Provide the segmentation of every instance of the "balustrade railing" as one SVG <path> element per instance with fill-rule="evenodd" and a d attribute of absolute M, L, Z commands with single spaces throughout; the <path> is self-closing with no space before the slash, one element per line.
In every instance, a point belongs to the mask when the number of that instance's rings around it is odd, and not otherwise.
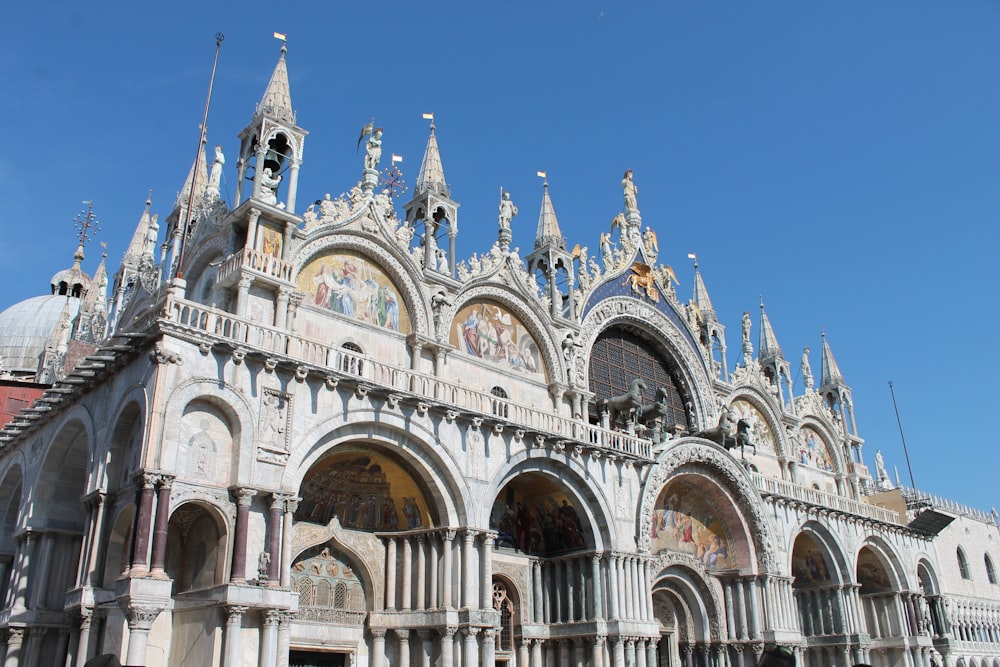
<path fill-rule="evenodd" d="M 293 272 L 293 267 L 291 263 L 259 250 L 245 248 L 227 258 L 220 267 L 216 278 L 220 283 L 239 268 L 247 268 L 255 271 L 291 283 Z"/>
<path fill-rule="evenodd" d="M 566 446 L 588 446 L 640 458 L 651 459 L 652 442 L 627 433 L 607 430 L 603 428 L 524 405 L 448 381 L 441 378 L 377 361 L 366 355 L 314 341 L 278 328 L 248 321 L 231 313 L 183 299 L 175 299 L 167 315 L 168 321 L 227 340 L 235 344 L 261 349 L 329 368 L 395 392 L 414 394 L 429 402 L 442 404 L 453 410 L 468 410 L 514 428 L 525 428 L 542 434 Z"/>
<path fill-rule="evenodd" d="M 793 499 L 813 505 L 826 507 L 847 513 L 893 524 L 901 524 L 897 512 L 863 502 L 792 483 L 784 480 L 767 477 L 755 472 L 752 476 L 758 490 L 767 494 Z"/>

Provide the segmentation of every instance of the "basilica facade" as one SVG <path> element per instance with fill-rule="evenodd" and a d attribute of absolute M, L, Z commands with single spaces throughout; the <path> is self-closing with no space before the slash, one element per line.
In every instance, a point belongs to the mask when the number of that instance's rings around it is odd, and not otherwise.
<path fill-rule="evenodd" d="M 342 195 L 300 204 L 298 177 L 306 134 L 292 108 L 284 47 L 262 99 L 242 133 L 234 173 L 241 186 L 231 205 L 219 196 L 223 150 L 198 159 L 162 224 L 147 204 L 120 267 L 111 275 L 103 260 L 92 278 L 82 270 L 84 234 L 72 268 L 57 273 L 48 293 L 0 312 L 3 395 L 20 410 L 0 432 L 0 648 L 5 666 L 82 665 L 102 655 L 125 665 L 520 667 L 751 667 L 768 643 L 790 646 L 807 667 L 1000 667 L 1000 530 L 993 515 L 892 485 L 879 456 L 870 468 L 854 419 L 852 393 L 825 337 L 820 341 L 816 379 L 808 350 L 794 362 L 805 383 L 800 391 L 765 311 L 742 314 L 733 350 L 696 263 L 691 295 L 678 294 L 673 269 L 659 262 L 655 231 L 644 225 L 631 170 L 622 177 L 623 210 L 594 250 L 566 244 L 547 182 L 542 189 L 534 247 L 524 258 L 511 245 L 511 219 L 519 213 L 508 195 L 501 197 L 493 247 L 467 258 L 457 258 L 458 207 L 447 182 L 433 122 L 412 196 L 398 205 L 382 181 L 381 128 L 367 127 L 359 181 Z"/>

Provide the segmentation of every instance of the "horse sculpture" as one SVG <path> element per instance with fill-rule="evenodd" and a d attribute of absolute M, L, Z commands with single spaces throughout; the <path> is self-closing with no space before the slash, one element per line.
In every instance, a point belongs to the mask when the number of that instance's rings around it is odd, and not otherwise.
<path fill-rule="evenodd" d="M 695 436 L 705 438 L 712 441 L 728 450 L 740 447 L 742 456 L 745 452 L 745 448 L 750 447 L 756 455 L 756 447 L 750 439 L 750 424 L 747 420 L 741 419 L 737 422 L 735 434 L 732 428 L 732 420 L 727 409 L 721 413 L 717 427 L 696 433 Z"/>
<path fill-rule="evenodd" d="M 659 387 L 656 392 L 654 403 L 643 405 L 637 408 L 636 413 L 636 421 L 647 425 L 657 418 L 664 418 L 668 417 L 668 400 L 669 396 L 668 391 L 665 387 Z"/>
<path fill-rule="evenodd" d="M 642 405 L 642 391 L 646 389 L 646 385 L 641 378 L 636 378 L 631 381 L 629 391 L 625 394 L 607 399 L 603 408 L 610 413 L 610 425 L 614 425 L 622 413 L 627 413 L 633 409 L 639 409 Z"/>

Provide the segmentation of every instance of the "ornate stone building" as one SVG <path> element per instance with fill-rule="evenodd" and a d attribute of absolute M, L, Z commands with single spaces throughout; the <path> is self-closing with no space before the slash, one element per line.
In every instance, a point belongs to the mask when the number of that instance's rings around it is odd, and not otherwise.
<path fill-rule="evenodd" d="M 846 667 L 860 661 L 879 667 L 1000 667 L 1000 545 L 996 517 L 890 485 L 879 458 L 876 475 L 866 467 L 849 388 L 824 337 L 815 388 L 807 352 L 801 361 L 806 390 L 801 395 L 762 305 L 754 348 L 752 317 L 743 315 L 740 353 L 727 357 L 725 330 L 696 264 L 691 300 L 676 294 L 673 270 L 657 262 L 657 238 L 643 222 L 631 171 L 622 179 L 624 209 L 595 252 L 566 244 L 545 182 L 533 251 L 523 259 L 510 249 L 513 202 L 502 197 L 496 242 L 487 252 L 457 260 L 458 205 L 446 180 L 433 124 L 412 196 L 398 217 L 391 194 L 380 185 L 381 129 L 369 128 L 361 180 L 345 194 L 300 207 L 296 191 L 306 133 L 292 110 L 284 49 L 264 95 L 240 137 L 239 190 L 232 208 L 218 197 L 224 157 L 198 158 L 164 226 L 164 237 L 148 202 L 121 265 L 109 281 L 102 261 L 94 280 L 82 272 L 83 243 L 71 271 L 58 273 L 50 295 L 16 304 L 0 314 L 0 349 L 9 383 L 30 382 L 45 392 L 0 431 L 0 619 L 4 665 L 78 665 L 108 653 L 127 665 L 298 665 L 739 667 L 752 665 L 768 642 L 791 645 L 808 667 Z"/>

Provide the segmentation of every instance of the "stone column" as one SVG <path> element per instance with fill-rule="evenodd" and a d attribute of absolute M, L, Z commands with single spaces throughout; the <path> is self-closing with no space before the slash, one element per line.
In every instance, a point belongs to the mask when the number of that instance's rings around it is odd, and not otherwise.
<path fill-rule="evenodd" d="M 239 279 L 238 285 L 236 305 L 236 317 L 245 318 L 248 303 L 249 293 L 249 289 L 252 283 L 252 278 L 249 276 L 244 276 Z"/>
<path fill-rule="evenodd" d="M 386 629 L 382 628 L 370 628 L 373 637 L 372 644 L 372 649 L 369 662 L 370 667 L 382 667 L 385 663 L 385 641 Z"/>
<path fill-rule="evenodd" d="M 652 594 L 653 587 L 652 584 L 652 579 L 654 574 L 652 562 L 646 561 L 645 565 L 646 575 L 645 580 L 644 595 L 646 602 L 646 620 L 651 621 L 655 620 L 655 614 L 653 605 Z"/>
<path fill-rule="evenodd" d="M 452 591 L 454 579 L 452 575 L 453 549 L 453 541 L 457 532 L 453 530 L 445 530 L 443 552 L 442 590 L 442 606 L 446 608 L 452 608 Z"/>
<path fill-rule="evenodd" d="M 476 602 L 475 589 L 475 578 L 473 575 L 473 565 L 475 532 L 470 529 L 465 531 L 463 549 L 462 577 L 464 584 L 462 608 L 470 608 L 474 606 Z M 466 641 L 468 646 L 468 635 Z M 475 667 L 473 664 L 469 667 Z M 472 635 L 473 639 L 476 635 Z"/>
<path fill-rule="evenodd" d="M 636 662 L 635 639 L 630 637 L 625 639 L 625 667 L 637 667 Z"/>
<path fill-rule="evenodd" d="M 48 628 L 41 626 L 31 626 L 33 627 L 25 628 L 28 640 L 22 661 L 26 667 L 39 667 L 41 644 L 44 637 L 47 632 Z"/>
<path fill-rule="evenodd" d="M 736 605 L 736 618 L 738 622 L 739 635 L 739 639 L 743 641 L 749 639 L 747 630 L 746 615 L 746 608 L 747 609 L 744 591 L 744 581 L 736 579 L 732 585 L 736 593 L 735 607 Z"/>
<path fill-rule="evenodd" d="M 438 567 L 440 560 L 438 545 L 440 535 L 436 533 L 428 537 L 428 544 L 429 582 L 427 587 L 428 595 L 428 608 L 436 609 L 440 607 L 440 602 L 438 572 Z"/>
<path fill-rule="evenodd" d="M 398 663 L 400 667 L 410 667 L 411 663 L 409 640 L 409 629 L 395 629 L 394 631 L 397 636 L 398 641 L 399 653 Z"/>
<path fill-rule="evenodd" d="M 242 667 L 241 652 L 241 632 L 243 615 L 247 612 L 247 607 L 239 606 L 227 606 L 226 610 L 227 616 L 224 634 L 223 661 L 223 667 Z"/>
<path fill-rule="evenodd" d="M 606 552 L 609 588 L 608 611 L 608 617 L 610 621 L 619 618 L 619 595 L 617 559 L 617 555 L 612 552 Z"/>
<path fill-rule="evenodd" d="M 93 617 L 92 609 L 84 607 L 79 610 L 80 615 L 79 620 L 78 643 L 76 651 L 76 664 L 83 665 L 91 658 L 90 651 L 91 628 Z"/>
<path fill-rule="evenodd" d="M 659 667 L 657 657 L 657 647 L 659 640 L 655 639 L 648 639 L 646 648 L 647 650 L 647 658 L 646 662 L 648 667 Z M 720 667 L 722 667 L 721 663 L 717 662 Z M 722 647 L 717 647 L 718 651 Z"/>
<path fill-rule="evenodd" d="M 593 667 L 603 667 L 604 647 L 603 645 L 606 639 L 603 635 L 598 635 L 593 637 L 592 652 L 592 663 Z"/>
<path fill-rule="evenodd" d="M 88 500 L 91 510 L 90 516 L 91 520 L 88 535 L 86 551 L 81 554 L 80 562 L 83 570 L 78 578 L 79 585 L 97 586 L 98 580 L 97 563 L 102 562 L 100 557 L 107 547 L 102 535 L 106 505 L 104 492 L 98 491 L 92 493 Z"/>
<path fill-rule="evenodd" d="M 164 569 L 167 537 L 170 508 L 170 499 L 171 487 L 174 477 L 169 475 L 160 475 L 157 498 L 150 575 L 159 578 L 167 578 Z"/>
<path fill-rule="evenodd" d="M 625 667 L 626 663 L 624 642 L 624 638 L 620 636 L 614 637 L 613 652 L 613 667 Z"/>
<path fill-rule="evenodd" d="M 535 623 L 542 623 L 544 616 L 543 606 L 542 577 L 542 568 L 541 563 L 538 559 L 534 559 L 531 564 L 532 579 L 533 587 L 533 607 L 534 615 L 533 619 Z"/>
<path fill-rule="evenodd" d="M 498 533 L 494 531 L 488 531 L 483 534 L 483 539 L 481 565 L 481 584 L 480 596 L 482 609 L 493 609 L 492 560 L 492 552 L 494 541 L 497 537 Z M 492 661 L 484 664 L 493 665 Z"/>
<path fill-rule="evenodd" d="M 418 634 L 421 640 L 421 654 L 420 667 L 431 667 L 433 652 L 433 635 L 431 631 L 427 630 L 419 630 Z"/>
<path fill-rule="evenodd" d="M 586 665 L 585 648 L 585 640 L 581 637 L 572 639 L 573 653 L 573 658 L 571 664 L 577 667 L 583 667 Z"/>
<path fill-rule="evenodd" d="M 754 577 L 750 577 L 747 582 L 749 596 L 749 612 L 748 616 L 749 622 L 749 633 L 752 640 L 760 636 L 759 630 L 762 625 L 759 617 L 758 592 L 757 582 Z"/>
<path fill-rule="evenodd" d="M 294 619 L 295 613 L 287 611 L 282 611 L 279 616 L 278 620 L 277 643 L 277 655 L 276 663 L 277 667 L 288 667 L 289 663 L 289 655 L 291 631 L 291 625 Z"/>
<path fill-rule="evenodd" d="M 453 654 L 454 638 L 457 628 L 449 626 L 445 628 L 444 632 L 440 638 L 440 643 L 441 667 L 455 667 Z"/>
<path fill-rule="evenodd" d="M 483 629 L 483 637 L 481 642 L 482 666 L 488 666 L 495 665 L 495 643 L 496 629 L 492 627 L 487 627 Z"/>
<path fill-rule="evenodd" d="M 283 526 L 282 532 L 281 553 L 280 580 L 281 587 L 288 588 L 291 584 L 292 537 L 293 532 L 292 527 L 294 514 L 297 510 L 298 506 L 299 498 L 286 497 L 284 505 Z"/>
<path fill-rule="evenodd" d="M 51 578 L 50 570 L 55 539 L 56 535 L 49 533 L 40 533 L 41 551 L 38 563 L 33 567 L 29 577 L 29 584 L 33 579 L 35 584 L 33 594 L 28 606 L 33 609 L 45 609 L 45 601 L 48 591 L 48 585 Z M 29 638 L 29 645 L 37 634 L 33 633 Z"/>
<path fill-rule="evenodd" d="M 127 652 L 125 666 L 143 666 L 146 662 L 146 654 L 148 635 L 151 627 L 161 610 L 157 607 L 134 606 L 130 605 L 126 613 L 129 631 Z"/>
<path fill-rule="evenodd" d="M 386 541 L 386 567 L 385 590 L 385 606 L 386 610 L 394 610 L 396 607 L 396 570 L 397 550 L 395 538 L 389 537 Z"/>
<path fill-rule="evenodd" d="M 479 653 L 477 646 L 477 638 L 480 628 L 474 627 L 468 627 L 465 632 L 463 656 L 464 656 L 465 667 L 479 667 L 478 663 Z"/>
<path fill-rule="evenodd" d="M 601 554 L 594 553 L 591 557 L 592 597 L 593 602 L 592 609 L 592 620 L 600 620 L 604 618 L 602 598 L 601 559 Z"/>
<path fill-rule="evenodd" d="M 302 162 L 301 158 L 297 155 L 291 159 L 289 169 L 289 183 L 286 196 L 286 209 L 288 213 L 295 213 L 296 198 L 297 190 L 297 185 L 300 167 Z"/>
<path fill-rule="evenodd" d="M 269 561 L 268 572 L 269 586 L 276 587 L 280 584 L 279 580 L 281 553 L 281 535 L 282 517 L 286 496 L 275 493 L 272 497 L 269 514 L 268 526 L 269 538 L 268 547 Z"/>
<path fill-rule="evenodd" d="M 130 576 L 143 576 L 147 574 L 149 568 L 148 566 L 150 527 L 154 494 L 154 487 L 160 476 L 152 473 L 143 473 L 141 477 L 142 481 L 142 487 L 140 492 L 133 533 L 133 544 Z"/>
<path fill-rule="evenodd" d="M 419 610 L 423 610 L 427 608 L 426 592 L 426 572 L 427 568 L 425 552 L 425 535 L 421 534 L 416 536 L 417 564 L 416 593 L 415 608 Z"/>
<path fill-rule="evenodd" d="M 636 641 L 636 667 L 647 667 L 646 658 L 647 660 L 646 642 L 645 638 L 638 638 Z"/>
<path fill-rule="evenodd" d="M 571 558 L 564 561 L 565 574 L 564 585 L 564 589 L 566 601 L 566 612 L 565 621 L 572 622 L 576 620 L 575 599 L 576 590 L 575 571 L 575 560 Z"/>
<path fill-rule="evenodd" d="M 288 303 L 291 292 L 291 288 L 283 286 L 278 288 L 276 297 L 276 301 L 274 317 L 274 326 L 279 329 L 285 329 L 287 324 L 288 316 Z M 283 253 L 286 245 L 283 244 Z M 276 350 L 280 352 L 284 350 Z"/>
<path fill-rule="evenodd" d="M 231 584 L 244 584 L 246 580 L 246 565 L 248 530 L 249 510 L 253 496 L 257 493 L 255 489 L 235 488 L 234 492 L 237 497 L 237 512 L 234 536 L 233 558 L 231 572 Z"/>
<path fill-rule="evenodd" d="M 69 628 L 59 628 L 57 636 L 56 657 L 56 665 L 65 665 L 68 658 L 68 651 L 70 636 L 71 632 Z"/>
<path fill-rule="evenodd" d="M 7 648 L 4 667 L 21 667 L 21 660 L 23 653 L 23 643 L 26 629 L 22 627 L 9 627 L 7 633 Z"/>
<path fill-rule="evenodd" d="M 402 569 L 400 578 L 402 587 L 400 606 L 402 610 L 407 611 L 411 609 L 412 605 L 412 550 L 410 537 L 402 537 L 402 544 L 403 548 L 402 557 Z"/>
<path fill-rule="evenodd" d="M 522 637 L 520 645 L 517 652 L 516 667 L 529 667 L 529 653 L 531 640 Z"/>
<path fill-rule="evenodd" d="M 531 645 L 531 650 L 530 667 L 543 667 L 542 646 L 544 640 L 540 639 L 533 639 Z"/>

